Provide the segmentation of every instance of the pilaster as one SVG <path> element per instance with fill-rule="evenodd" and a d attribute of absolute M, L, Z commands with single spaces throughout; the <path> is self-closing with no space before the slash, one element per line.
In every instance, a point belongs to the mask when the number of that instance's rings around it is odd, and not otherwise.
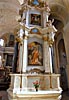
<path fill-rule="evenodd" d="M 45 68 L 45 73 L 50 73 L 50 65 L 49 52 L 49 46 L 47 41 L 45 40 L 44 39 L 43 51 L 44 52 L 43 56 L 44 60 L 43 59 Z"/>

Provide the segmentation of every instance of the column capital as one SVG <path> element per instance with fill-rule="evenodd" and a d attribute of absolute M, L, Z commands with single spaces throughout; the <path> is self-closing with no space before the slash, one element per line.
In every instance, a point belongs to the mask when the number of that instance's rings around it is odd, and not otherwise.
<path fill-rule="evenodd" d="M 50 37 L 47 36 L 43 37 L 44 42 L 45 41 L 48 41 L 50 39 L 48 38 Z"/>
<path fill-rule="evenodd" d="M 22 37 L 27 40 L 29 38 L 27 37 L 29 36 L 25 35 Z"/>
<path fill-rule="evenodd" d="M 49 46 L 52 47 L 52 46 L 54 42 L 52 39 L 48 41 Z"/>
<path fill-rule="evenodd" d="M 18 37 L 16 37 L 15 42 L 17 42 L 21 44 L 22 44 L 22 39 Z"/>
<path fill-rule="evenodd" d="M 46 36 L 42 38 L 44 39 L 43 40 L 47 42 L 48 42 L 49 46 L 52 46 L 54 42 L 52 38 L 51 40 L 48 36 Z"/>

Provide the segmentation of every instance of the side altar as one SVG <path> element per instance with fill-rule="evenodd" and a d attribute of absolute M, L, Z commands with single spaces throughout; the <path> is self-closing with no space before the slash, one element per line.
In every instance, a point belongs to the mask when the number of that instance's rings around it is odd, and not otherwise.
<path fill-rule="evenodd" d="M 10 74 L 11 78 L 11 81 L 9 89 L 7 90 L 8 94 L 9 100 L 37 100 L 35 99 L 42 100 L 60 100 L 61 98 L 62 88 L 61 90 L 60 83 L 60 74 L 57 74 L 53 73 L 52 61 L 51 50 L 52 46 L 54 42 L 54 37 L 56 32 L 57 32 L 56 28 L 52 25 L 53 21 L 49 20 L 48 18 L 50 14 L 50 9 L 47 3 L 46 4 L 46 0 L 27 0 L 23 0 L 23 5 L 22 3 L 21 8 L 19 12 L 19 13 L 21 17 L 18 21 L 20 25 L 19 31 L 16 32 L 16 39 L 15 48 L 13 64 L 13 72 L 14 73 Z M 38 81 L 40 84 L 36 93 L 35 88 L 33 85 L 33 82 L 36 82 L 34 81 Z"/>

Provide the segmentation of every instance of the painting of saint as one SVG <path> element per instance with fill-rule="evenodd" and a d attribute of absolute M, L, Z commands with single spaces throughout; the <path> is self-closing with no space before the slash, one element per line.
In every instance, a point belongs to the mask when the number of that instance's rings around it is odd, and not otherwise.
<path fill-rule="evenodd" d="M 36 42 L 31 42 L 33 43 L 29 43 L 28 46 L 28 65 L 37 65 L 42 66 L 43 64 L 42 49 L 42 45 Z"/>
<path fill-rule="evenodd" d="M 31 14 L 31 20 L 30 24 L 35 25 L 39 25 L 40 27 L 41 23 L 41 15 L 37 14 Z"/>

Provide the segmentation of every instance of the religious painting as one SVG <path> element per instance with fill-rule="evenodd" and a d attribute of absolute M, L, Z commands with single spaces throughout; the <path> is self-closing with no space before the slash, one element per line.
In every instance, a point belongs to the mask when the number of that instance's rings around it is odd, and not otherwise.
<path fill-rule="evenodd" d="M 34 25 L 38 25 L 41 26 L 41 15 L 39 14 L 31 14 L 30 17 L 30 24 Z"/>
<path fill-rule="evenodd" d="M 42 66 L 43 64 L 43 59 L 42 48 L 42 44 L 36 42 L 32 42 L 28 44 L 28 65 L 35 65 Z"/>

